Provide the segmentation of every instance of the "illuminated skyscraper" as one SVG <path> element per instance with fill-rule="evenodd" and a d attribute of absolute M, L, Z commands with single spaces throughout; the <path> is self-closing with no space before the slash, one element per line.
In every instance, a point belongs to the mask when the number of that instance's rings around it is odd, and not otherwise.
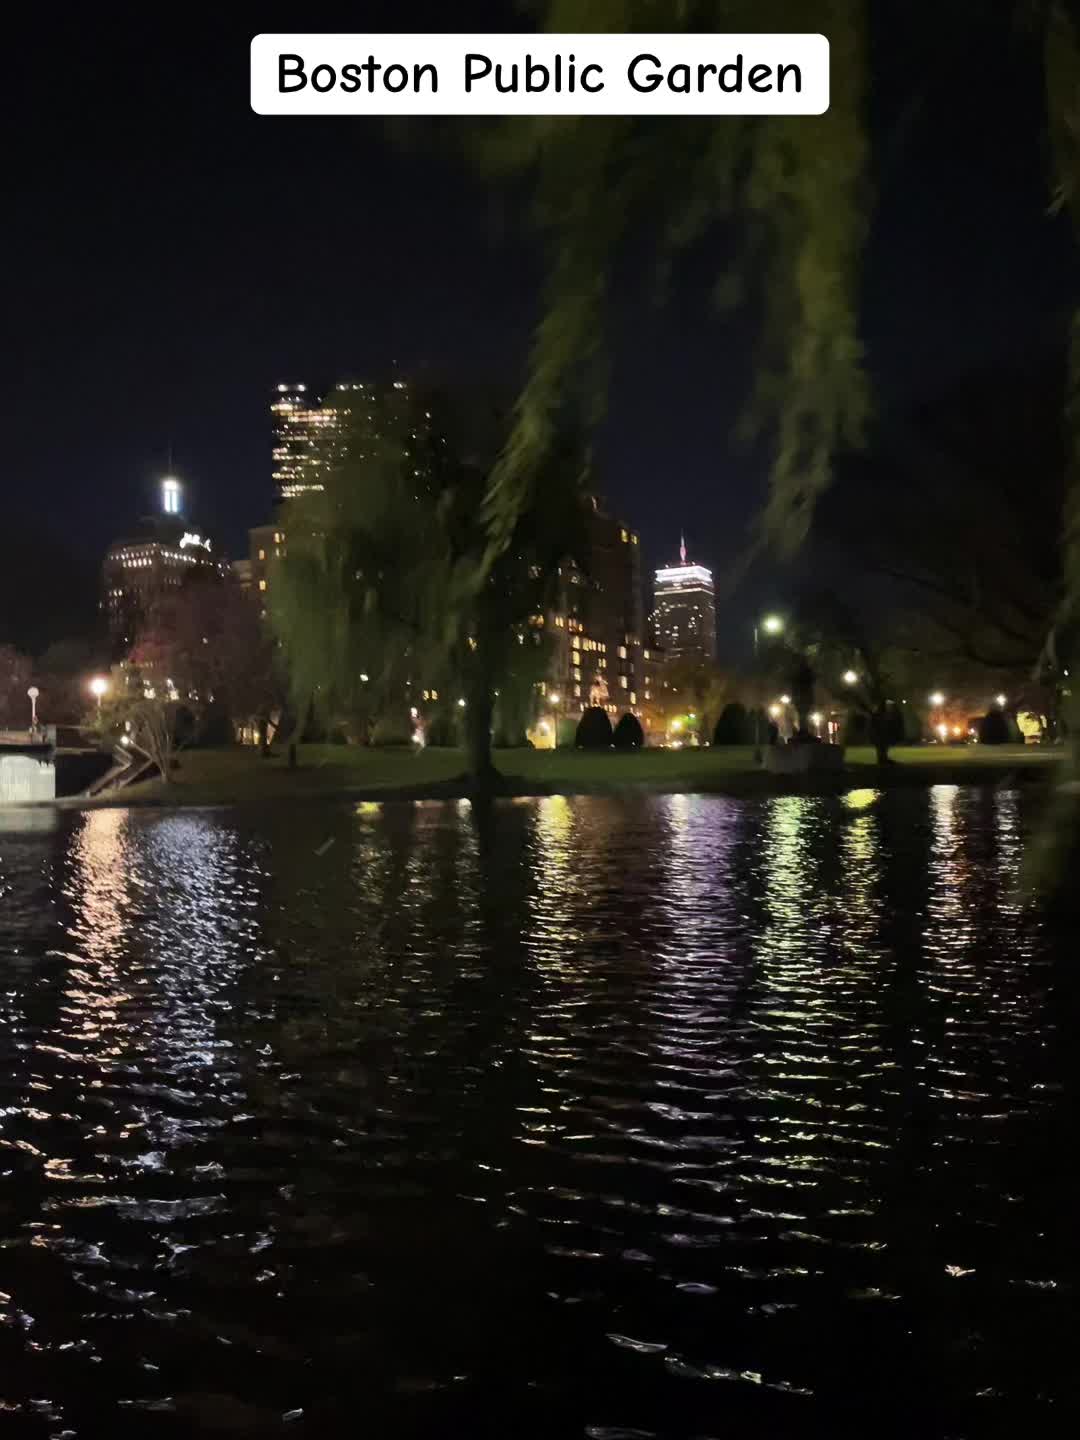
<path fill-rule="evenodd" d="M 302 384 L 278 384 L 271 407 L 273 422 L 273 478 L 277 500 L 286 500 L 304 492 L 323 489 L 326 454 L 324 442 L 337 423 L 337 415 L 333 409 L 322 405 Z"/>
<path fill-rule="evenodd" d="M 687 658 L 710 662 L 715 659 L 716 643 L 715 599 L 713 578 L 710 570 L 702 566 L 688 563 L 685 539 L 680 544 L 680 564 L 655 571 L 653 625 L 657 640 L 670 659 Z"/>
<path fill-rule="evenodd" d="M 183 486 L 175 479 L 169 476 L 161 484 L 160 511 L 142 519 L 130 536 L 116 541 L 108 550 L 103 567 L 103 590 L 102 605 L 115 655 L 125 655 L 136 641 L 140 630 L 153 616 L 156 609 L 194 576 L 223 578 L 228 572 L 228 563 L 214 556 L 210 539 L 185 516 Z"/>
<path fill-rule="evenodd" d="M 413 439 L 419 439 L 419 427 L 429 418 L 405 381 L 397 380 L 387 383 L 343 381 L 336 384 L 319 400 L 303 384 L 277 385 L 271 407 L 273 422 L 273 477 L 277 501 L 283 501 L 313 490 L 323 490 L 333 475 L 348 461 L 360 461 L 385 434 L 403 434 L 403 423 L 407 418 L 413 426 Z"/>

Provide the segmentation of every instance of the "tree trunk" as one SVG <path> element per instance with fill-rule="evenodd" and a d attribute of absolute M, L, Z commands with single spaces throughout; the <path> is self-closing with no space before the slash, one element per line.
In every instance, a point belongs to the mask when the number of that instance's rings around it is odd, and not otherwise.
<path fill-rule="evenodd" d="M 816 673 L 804 659 L 792 677 L 792 691 L 797 720 L 797 739 L 802 740 L 812 739 L 810 716 L 813 712 L 815 703 Z"/>
<path fill-rule="evenodd" d="M 871 740 L 875 750 L 876 762 L 879 767 L 890 764 L 889 753 L 890 746 L 889 725 L 889 717 L 887 708 L 883 706 L 871 713 L 870 722 L 870 728 Z"/>
<path fill-rule="evenodd" d="M 467 771 L 470 778 L 486 784 L 497 774 L 492 758 L 492 740 L 491 735 L 494 706 L 491 690 L 476 687 L 476 692 L 469 697 L 464 716 L 464 728 L 466 747 Z"/>
<path fill-rule="evenodd" d="M 309 696 L 299 709 L 296 718 L 296 722 L 288 741 L 288 769 L 293 770 L 298 767 L 298 747 L 308 726 L 313 708 L 313 697 Z"/>

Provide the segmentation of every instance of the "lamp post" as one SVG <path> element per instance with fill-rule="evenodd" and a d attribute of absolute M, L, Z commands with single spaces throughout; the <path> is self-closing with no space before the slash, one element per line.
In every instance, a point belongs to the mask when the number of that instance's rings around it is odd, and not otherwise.
<path fill-rule="evenodd" d="M 31 703 L 31 731 L 36 731 L 37 727 L 37 720 L 36 703 L 40 693 L 39 689 L 35 686 L 30 686 L 27 691 L 27 695 Z"/>
<path fill-rule="evenodd" d="M 553 712 L 553 750 L 558 748 L 558 734 L 560 695 L 557 691 L 548 696 Z"/>
<path fill-rule="evenodd" d="M 108 689 L 108 680 L 103 676 L 96 676 L 91 679 L 88 687 L 92 695 L 96 698 L 97 710 L 100 717 L 103 698 Z"/>
<path fill-rule="evenodd" d="M 778 615 L 772 614 L 765 616 L 760 622 L 755 622 L 753 629 L 753 640 L 755 667 L 756 673 L 759 653 L 760 630 L 771 636 L 779 635 L 783 629 L 783 621 Z M 755 705 L 755 746 L 754 761 L 757 766 L 762 762 L 761 705 Z"/>

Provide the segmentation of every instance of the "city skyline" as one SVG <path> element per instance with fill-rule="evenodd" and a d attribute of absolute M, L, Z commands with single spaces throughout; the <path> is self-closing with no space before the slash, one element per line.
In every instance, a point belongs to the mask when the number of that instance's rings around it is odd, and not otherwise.
<path fill-rule="evenodd" d="M 63 101 L 12 159 L 13 207 L 28 220 L 13 235 L 12 270 L 23 278 L 7 301 L 10 343 L 0 361 L 10 418 L 7 453 L 19 519 L 63 545 L 72 534 L 99 556 L 172 462 L 223 547 L 242 555 L 247 527 L 265 515 L 265 396 L 276 383 L 380 373 L 389 360 L 406 371 L 519 380 L 535 319 L 536 247 L 454 153 L 389 148 L 377 127 L 315 119 L 292 126 L 254 115 L 237 77 L 246 67 L 251 28 L 225 15 L 208 56 L 183 32 L 167 57 L 151 39 L 148 22 L 136 16 L 129 39 L 140 55 L 141 134 L 158 138 L 131 144 L 124 55 L 105 46 L 89 15 L 74 20 L 65 52 L 49 61 L 64 76 Z M 1063 243 L 1044 219 L 1043 177 L 1009 135 L 993 95 L 1013 90 L 1013 58 L 988 20 L 969 115 L 956 138 L 939 145 L 937 121 L 952 103 L 933 86 L 895 157 L 880 201 L 884 222 L 866 260 L 867 344 L 899 407 L 975 371 L 1035 353 L 1057 334 L 1069 283 Z M 702 300 L 728 265 L 732 235 L 722 227 L 702 241 L 689 282 L 675 285 L 668 308 L 655 308 L 644 273 L 631 262 L 616 288 L 614 329 L 633 341 L 622 349 L 595 448 L 613 508 L 632 517 L 650 569 L 662 564 L 675 512 L 695 538 L 695 553 L 718 577 L 741 555 L 763 494 L 768 455 L 732 442 L 750 388 L 742 357 L 758 349 L 761 316 L 753 306 L 721 319 Z M 774 598 L 753 574 L 731 601 L 731 631 L 747 644 L 754 612 Z M 282 204 L 286 175 L 302 176 L 305 195 L 333 195 L 334 226 L 317 203 Z M 12 77 L 16 104 L 38 114 L 30 62 Z M 506 6 L 470 6 L 481 30 L 504 28 Z M 912 55 L 903 36 L 885 76 L 899 82 Z M 396 29 L 391 5 L 367 8 L 374 29 Z M 89 244 L 72 233 L 71 211 L 91 217 Z M 175 87 L 186 67 L 207 77 L 198 90 Z M 439 6 L 417 4 L 409 14 L 439 25 Z M 1038 124 L 1037 104 L 1023 93 L 1025 124 Z M 33 497 L 52 496 L 56 518 L 42 515 Z M 363 194 L 340 184 L 352 172 L 364 175 Z M 975 114 L 986 143 L 970 144 Z M 55 419 L 55 396 L 65 393 L 63 422 Z"/>

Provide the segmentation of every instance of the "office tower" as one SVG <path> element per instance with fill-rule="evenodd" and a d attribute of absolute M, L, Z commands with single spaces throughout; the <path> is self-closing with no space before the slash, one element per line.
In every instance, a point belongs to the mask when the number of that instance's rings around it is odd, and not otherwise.
<path fill-rule="evenodd" d="M 705 567 L 688 562 L 685 539 L 680 544 L 680 560 L 678 565 L 655 571 L 653 626 L 657 641 L 670 660 L 691 659 L 712 663 L 715 659 L 716 643 L 715 595 L 712 573 Z"/>
<path fill-rule="evenodd" d="M 182 485 L 170 476 L 161 483 L 160 511 L 142 520 L 130 538 L 119 539 L 110 546 L 103 564 L 103 608 L 114 653 L 120 656 L 129 650 L 158 605 L 194 574 L 220 577 L 228 572 L 227 563 L 214 557 L 211 540 L 185 516 Z"/>
<path fill-rule="evenodd" d="M 273 427 L 273 478 L 276 501 L 287 500 L 311 490 L 321 490 L 324 486 L 327 457 L 326 441 L 337 423 L 336 411 L 321 404 L 303 384 L 278 384 L 275 390 L 271 408 Z"/>

